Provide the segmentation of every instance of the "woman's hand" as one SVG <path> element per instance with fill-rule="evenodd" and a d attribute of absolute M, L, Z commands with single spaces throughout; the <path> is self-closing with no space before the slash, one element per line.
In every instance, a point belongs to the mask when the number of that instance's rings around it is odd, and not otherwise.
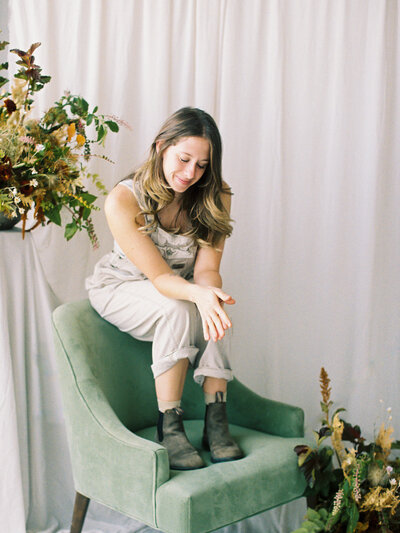
<path fill-rule="evenodd" d="M 222 339 L 224 337 L 226 329 L 232 326 L 231 322 L 223 307 L 223 303 L 230 304 L 234 304 L 235 300 L 221 289 L 217 287 L 195 285 L 195 289 L 193 301 L 197 305 L 202 319 L 204 337 L 207 342 L 211 338 L 215 341 Z"/>

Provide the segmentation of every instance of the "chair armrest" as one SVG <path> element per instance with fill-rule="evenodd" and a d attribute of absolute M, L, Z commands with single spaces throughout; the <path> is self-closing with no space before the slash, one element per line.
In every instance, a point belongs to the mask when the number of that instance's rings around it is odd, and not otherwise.
<path fill-rule="evenodd" d="M 252 391 L 244 385 L 238 380 L 234 379 L 228 386 L 228 391 L 229 399 L 227 403 L 229 421 L 232 423 L 267 433 L 284 437 L 304 437 L 304 412 L 301 408 L 290 405 L 265 398 Z"/>
<path fill-rule="evenodd" d="M 137 462 L 144 460 L 149 461 L 157 466 L 156 487 L 168 480 L 170 472 L 169 466 L 168 455 L 166 448 L 159 444 L 140 437 L 125 427 L 118 418 L 95 380 L 88 380 L 78 384 L 82 400 L 90 413 L 94 423 L 97 423 L 99 431 L 103 431 L 106 435 L 110 446 L 117 450 L 125 449 L 129 450 L 129 462 L 137 468 Z"/>
<path fill-rule="evenodd" d="M 150 525 L 156 528 L 156 512 L 155 501 L 157 488 L 170 477 L 168 457 L 166 449 L 160 445 L 144 439 L 129 431 L 117 417 L 93 375 L 83 363 L 85 359 L 84 347 L 74 341 L 73 337 L 64 335 L 64 342 L 58 330 L 59 323 L 54 322 L 54 337 L 64 411 L 75 489 L 82 494 L 118 511 Z M 67 340 L 73 345 L 68 347 L 74 354 L 74 367 L 64 344 Z"/>
<path fill-rule="evenodd" d="M 67 429 L 70 447 L 75 487 L 77 491 L 120 512 L 156 527 L 155 502 L 157 488 L 170 477 L 168 455 L 166 449 L 159 444 L 144 439 L 129 431 L 118 419 L 95 380 L 87 379 L 80 383 L 76 383 L 73 388 L 69 387 L 67 402 L 69 406 L 66 411 Z M 74 413 L 71 417 L 71 407 Z"/>

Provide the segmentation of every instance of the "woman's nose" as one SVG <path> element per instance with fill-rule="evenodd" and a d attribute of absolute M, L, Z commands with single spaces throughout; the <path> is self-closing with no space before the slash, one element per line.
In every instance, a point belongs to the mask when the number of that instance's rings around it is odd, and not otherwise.
<path fill-rule="evenodd" d="M 190 179 L 194 177 L 195 173 L 195 169 L 196 169 L 194 162 L 193 164 L 188 164 L 185 170 L 185 172 L 186 176 Z"/>

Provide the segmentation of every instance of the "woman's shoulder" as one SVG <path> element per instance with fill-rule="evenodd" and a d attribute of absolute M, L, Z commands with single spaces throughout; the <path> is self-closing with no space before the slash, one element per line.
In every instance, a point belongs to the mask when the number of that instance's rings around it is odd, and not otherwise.
<path fill-rule="evenodd" d="M 122 186 L 127 188 L 134 192 L 134 187 L 135 189 L 134 182 L 134 175 L 132 174 L 124 178 L 116 184 L 116 188 L 118 186 Z"/>
<path fill-rule="evenodd" d="M 128 209 L 131 211 L 139 212 L 141 209 L 135 191 L 136 188 L 132 176 L 129 177 L 117 183 L 107 196 L 105 203 L 106 214 L 110 214 L 114 211 L 117 212 L 121 210 Z"/>
<path fill-rule="evenodd" d="M 134 197 L 142 210 L 143 208 L 143 201 L 144 193 L 141 181 L 137 179 L 136 175 L 134 173 L 129 175 L 117 183 L 114 187 L 114 189 L 110 192 L 117 191 L 113 194 L 118 197 L 120 196 L 123 197 L 127 195 L 126 191 L 127 189 L 130 191 L 130 195 Z"/>

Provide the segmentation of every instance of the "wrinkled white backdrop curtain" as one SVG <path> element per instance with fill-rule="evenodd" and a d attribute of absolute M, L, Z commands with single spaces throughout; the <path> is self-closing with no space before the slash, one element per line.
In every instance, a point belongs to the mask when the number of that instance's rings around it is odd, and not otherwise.
<path fill-rule="evenodd" d="M 318 425 L 319 403 L 318 374 L 324 364 L 333 382 L 333 396 L 339 406 L 348 407 L 347 420 L 359 424 L 370 437 L 383 416 L 380 400 L 392 407 L 397 439 L 400 435 L 399 366 L 400 326 L 400 9 L 397 0 L 68 0 L 13 0 L 9 4 L 9 39 L 13 47 L 25 49 L 34 41 L 43 43 L 36 53 L 37 62 L 53 79 L 38 98 L 43 110 L 66 90 L 81 94 L 104 113 L 118 115 L 133 127 L 107 139 L 106 152 L 116 164 L 95 164 L 108 188 L 143 160 L 161 122 L 176 109 L 188 104 L 204 108 L 217 119 L 224 141 L 224 175 L 234 192 L 233 204 L 234 232 L 226 247 L 223 268 L 225 286 L 238 301 L 231 313 L 234 321 L 233 366 L 238 377 L 262 395 L 304 407 L 308 431 Z M 94 218 L 102 248 L 93 253 L 85 235 L 78 235 L 66 245 L 58 227 L 36 229 L 32 237 L 48 280 L 60 303 L 84 297 L 83 282 L 96 260 L 112 246 L 102 212 Z M 67 527 L 72 505 L 72 487 L 66 454 L 55 450 L 36 467 L 31 456 L 28 527 L 50 532 Z M 225 529 L 230 531 L 287 533 L 298 524 L 304 509 L 302 502 Z M 85 532 L 138 532 L 140 526 L 92 504 Z M 47 476 L 53 479 L 51 492 L 43 486 L 40 495 L 31 491 Z M 52 430 L 63 436 L 62 414 Z M 115 525 L 95 524 L 93 520 L 113 521 Z"/>

